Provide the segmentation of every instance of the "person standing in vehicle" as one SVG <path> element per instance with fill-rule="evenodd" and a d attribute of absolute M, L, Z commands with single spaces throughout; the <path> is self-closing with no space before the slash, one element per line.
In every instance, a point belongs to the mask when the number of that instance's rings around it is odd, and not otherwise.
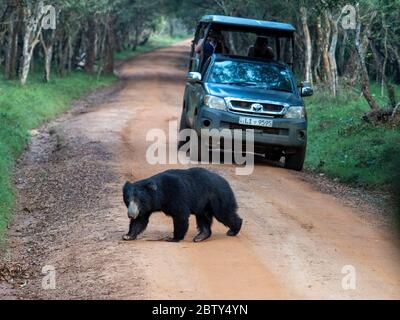
<path fill-rule="evenodd" d="M 203 38 L 199 40 L 198 44 L 195 47 L 195 52 L 200 55 L 202 63 L 202 64 L 208 60 L 214 53 L 225 53 L 226 51 L 225 45 L 224 42 L 223 37 L 220 31 L 216 30 L 210 30 L 207 39 Z"/>
<path fill-rule="evenodd" d="M 249 48 L 248 52 L 248 56 L 251 57 L 264 59 L 268 60 L 272 60 L 275 58 L 274 53 L 271 47 L 269 47 L 268 42 L 268 38 L 264 37 L 257 37 L 255 44 Z"/>

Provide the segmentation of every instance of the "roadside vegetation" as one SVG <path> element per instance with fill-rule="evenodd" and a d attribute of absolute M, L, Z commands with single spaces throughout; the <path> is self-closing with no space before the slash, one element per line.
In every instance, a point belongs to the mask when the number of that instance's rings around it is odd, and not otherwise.
<path fill-rule="evenodd" d="M 89 91 L 105 85 L 111 84 L 115 80 L 115 76 L 103 76 L 99 77 L 91 76 L 82 72 L 77 71 L 72 73 L 68 77 L 60 78 L 56 77 L 49 83 L 44 86 L 40 75 L 36 74 L 32 74 L 29 85 L 22 87 L 15 81 L 4 81 L 0 77 L 0 182 L 0 235 L 6 226 L 12 210 L 14 201 L 14 192 L 11 179 L 12 169 L 15 162 L 26 147 L 30 137 L 30 130 L 36 128 L 46 121 L 61 113 L 70 107 L 72 100 L 78 98 Z"/>
<path fill-rule="evenodd" d="M 318 172 L 323 173 L 328 176 L 353 185 L 374 188 L 390 185 L 394 180 L 399 169 L 396 164 L 400 154 L 400 128 L 398 124 L 391 123 L 383 124 L 368 123 L 362 119 L 363 114 L 369 111 L 368 103 L 360 95 L 359 91 L 348 89 L 340 90 L 337 97 L 333 98 L 325 91 L 316 92 L 315 96 L 306 101 L 308 110 L 309 124 L 309 134 L 306 168 Z M 371 85 L 372 93 L 381 105 L 387 105 L 389 102 L 387 97 L 381 97 L 380 86 Z M 400 87 L 397 87 L 397 94 L 400 95 Z"/>

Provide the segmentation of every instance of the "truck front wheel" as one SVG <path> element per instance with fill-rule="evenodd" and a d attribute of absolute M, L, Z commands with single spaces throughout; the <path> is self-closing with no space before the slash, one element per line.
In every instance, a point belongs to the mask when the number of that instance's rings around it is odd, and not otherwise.
<path fill-rule="evenodd" d="M 180 132 L 184 130 L 189 128 L 188 124 L 187 126 L 186 115 L 186 108 L 183 108 L 180 121 L 178 136 L 179 137 Z M 178 141 L 177 148 L 178 146 L 178 152 L 183 145 L 189 141 L 188 137 L 186 140 L 182 141 Z"/>
<path fill-rule="evenodd" d="M 306 152 L 306 148 L 300 148 L 302 149 L 297 149 L 295 153 L 286 155 L 285 158 L 285 168 L 288 169 L 297 171 L 301 171 L 303 169 L 305 158 Z"/>

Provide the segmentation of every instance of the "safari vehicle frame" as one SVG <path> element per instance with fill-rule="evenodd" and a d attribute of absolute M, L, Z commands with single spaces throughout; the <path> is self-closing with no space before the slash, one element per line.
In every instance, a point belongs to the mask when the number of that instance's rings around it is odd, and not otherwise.
<path fill-rule="evenodd" d="M 264 21 L 243 18 L 217 15 L 207 15 L 202 18 L 197 26 L 194 40 L 191 49 L 189 70 L 193 72 L 200 71 L 199 67 L 201 64 L 196 57 L 195 50 L 195 46 L 203 35 L 206 39 L 211 30 L 236 32 L 251 33 L 261 36 L 267 37 L 275 39 L 275 43 L 277 60 L 284 62 L 293 68 L 294 58 L 294 38 L 295 28 L 290 24 L 278 22 Z M 291 52 L 292 52 L 290 61 L 286 61 L 282 60 L 281 43 L 280 39 L 285 39 L 290 41 L 291 47 Z"/>

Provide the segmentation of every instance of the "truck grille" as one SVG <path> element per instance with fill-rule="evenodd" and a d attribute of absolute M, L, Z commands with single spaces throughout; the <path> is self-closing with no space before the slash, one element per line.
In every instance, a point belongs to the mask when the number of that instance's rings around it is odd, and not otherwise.
<path fill-rule="evenodd" d="M 242 100 L 228 99 L 228 102 L 230 110 L 233 111 L 245 113 L 271 115 L 269 116 L 279 117 L 283 116 L 286 110 L 284 105 L 270 103 L 266 102 L 244 101 Z"/>

